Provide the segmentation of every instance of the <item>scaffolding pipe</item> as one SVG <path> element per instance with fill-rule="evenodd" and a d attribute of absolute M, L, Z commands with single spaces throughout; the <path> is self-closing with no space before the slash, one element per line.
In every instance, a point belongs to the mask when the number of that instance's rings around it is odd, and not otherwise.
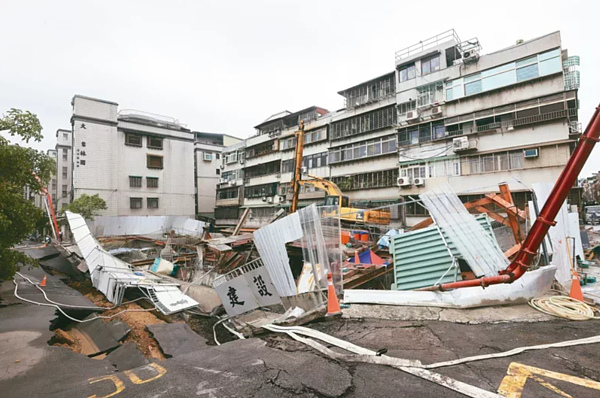
<path fill-rule="evenodd" d="M 580 138 L 578 144 L 554 186 L 548 198 L 519 251 L 516 257 L 506 270 L 500 272 L 500 275 L 433 286 L 422 290 L 441 291 L 465 287 L 484 287 L 495 284 L 510 283 L 520 278 L 528 269 L 534 256 L 537 252 L 550 227 L 556 225 L 555 219 L 562 205 L 567 198 L 571 189 L 577 180 L 578 176 L 590 155 L 595 145 L 600 139 L 600 105 L 595 111 L 584 133 Z"/>

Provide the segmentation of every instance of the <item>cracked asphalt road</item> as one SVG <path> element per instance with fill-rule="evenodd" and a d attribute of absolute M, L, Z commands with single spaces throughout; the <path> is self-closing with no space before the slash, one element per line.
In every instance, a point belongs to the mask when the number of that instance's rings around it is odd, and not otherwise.
<path fill-rule="evenodd" d="M 172 397 L 332 397 L 459 397 L 458 393 L 396 369 L 380 365 L 342 363 L 330 360 L 284 335 L 271 334 L 259 339 L 239 340 L 172 358 L 126 372 L 116 372 L 106 360 L 94 360 L 60 347 L 51 347 L 46 344 L 52 335 L 48 325 L 55 315 L 51 308 L 18 304 L 0 308 L 0 389 L 2 397 Z M 546 322 L 467 325 L 437 321 L 354 320 L 338 319 L 309 326 L 370 349 L 386 348 L 389 356 L 418 359 L 427 364 L 475 355 L 505 351 L 516 347 L 555 342 L 592 336 L 598 333 L 600 321 L 572 322 L 558 320 Z M 600 381 L 600 344 L 590 345 L 530 352 L 507 358 L 501 358 L 436 369 L 435 372 L 495 393 L 513 362 L 587 380 Z M 600 391 L 563 380 L 550 380 L 554 387 L 574 397 L 598 397 Z M 561 396 L 542 384 L 550 379 L 527 381 L 522 397 L 538 397 Z"/>

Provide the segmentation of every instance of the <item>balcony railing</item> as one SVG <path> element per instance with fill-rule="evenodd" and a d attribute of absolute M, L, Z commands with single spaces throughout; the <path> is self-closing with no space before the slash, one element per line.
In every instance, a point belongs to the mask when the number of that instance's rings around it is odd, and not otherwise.
<path fill-rule="evenodd" d="M 410 57 L 412 55 L 419 53 L 435 47 L 444 42 L 454 39 L 456 43 L 461 43 L 461 41 L 454 29 L 451 29 L 425 40 L 419 42 L 403 49 L 395 53 L 395 58 L 396 62 L 400 62 L 402 59 Z"/>

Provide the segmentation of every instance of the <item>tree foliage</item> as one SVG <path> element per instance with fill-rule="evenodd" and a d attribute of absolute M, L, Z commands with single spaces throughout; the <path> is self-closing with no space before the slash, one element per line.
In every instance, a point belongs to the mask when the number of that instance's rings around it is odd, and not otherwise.
<path fill-rule="evenodd" d="M 24 240 L 35 228 L 40 219 L 44 217 L 44 213 L 31 202 L 24 197 L 24 187 L 28 185 L 33 192 L 40 192 L 40 185 L 30 172 L 34 171 L 38 175 L 45 187 L 56 169 L 54 160 L 41 151 L 16 145 L 10 145 L 7 139 L 0 136 L 0 281 L 11 278 L 18 269 L 19 264 L 35 264 L 34 260 L 19 252 L 10 249 Z M 27 142 L 32 139 L 39 142 L 43 138 L 41 124 L 37 116 L 31 112 L 12 109 L 0 117 L 0 131 L 8 130 L 8 135 L 17 136 Z"/>
<path fill-rule="evenodd" d="M 82 195 L 67 206 L 64 210 L 67 210 L 79 214 L 86 219 L 94 220 L 94 216 L 99 215 L 99 210 L 107 210 L 106 202 L 97 194 L 90 196 L 86 194 L 82 194 Z"/>

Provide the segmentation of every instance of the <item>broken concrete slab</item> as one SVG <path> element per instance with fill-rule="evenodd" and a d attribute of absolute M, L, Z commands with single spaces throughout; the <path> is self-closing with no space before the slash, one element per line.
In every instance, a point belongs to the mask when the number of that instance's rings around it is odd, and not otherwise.
<path fill-rule="evenodd" d="M 527 305 L 497 306 L 492 309 L 488 308 L 459 309 L 430 307 L 414 307 L 387 305 L 350 304 L 349 308 L 344 308 L 342 317 L 348 319 L 374 319 L 408 321 L 442 321 L 465 324 L 505 323 L 510 322 L 543 322 L 557 320 L 553 316 L 542 313 Z"/>
<path fill-rule="evenodd" d="M 119 371 L 123 371 L 136 368 L 150 363 L 137 347 L 136 343 L 130 341 L 122 345 L 107 355 L 106 358 Z"/>
<path fill-rule="evenodd" d="M 169 324 L 161 324 L 149 325 L 145 327 L 154 335 L 166 357 L 173 357 L 189 353 L 207 348 L 206 344 L 207 340 L 197 334 L 185 323 L 173 323 Z"/>
<path fill-rule="evenodd" d="M 95 346 L 96 350 L 88 355 L 90 356 L 94 356 L 108 351 L 120 345 L 120 341 L 124 339 L 131 330 L 127 325 L 120 321 L 115 319 L 105 323 L 100 318 L 92 321 L 81 323 L 76 325 L 76 328 Z M 91 315 L 86 318 L 86 320 L 93 319 L 97 315 Z"/>
<path fill-rule="evenodd" d="M 79 263 L 77 260 L 76 264 L 70 261 L 69 259 L 62 255 L 61 255 L 47 259 L 40 260 L 40 264 L 42 267 L 57 271 L 71 278 L 79 280 L 83 280 L 83 275 L 76 267 Z"/>
<path fill-rule="evenodd" d="M 43 259 L 53 257 L 59 255 L 60 252 L 53 246 L 41 246 L 39 247 L 25 247 L 14 249 L 17 251 L 19 251 L 34 259 Z"/>
<path fill-rule="evenodd" d="M 97 306 L 79 292 L 63 283 L 59 277 L 53 276 L 45 273 L 43 269 L 38 267 L 26 267 L 18 272 L 25 277 L 15 275 L 15 280 L 17 284 L 17 294 L 21 297 L 36 303 L 51 304 L 57 305 L 65 311 L 73 312 L 78 310 L 93 311 L 103 311 L 104 309 Z M 11 282 L 1 289 L 3 292 L 3 299 L 7 304 L 24 303 L 14 295 L 14 284 Z M 43 279 L 46 275 L 46 286 L 42 288 L 44 292 L 40 291 L 36 286 L 31 284 L 27 279 L 38 285 Z M 45 293 L 48 299 L 46 300 Z"/>

